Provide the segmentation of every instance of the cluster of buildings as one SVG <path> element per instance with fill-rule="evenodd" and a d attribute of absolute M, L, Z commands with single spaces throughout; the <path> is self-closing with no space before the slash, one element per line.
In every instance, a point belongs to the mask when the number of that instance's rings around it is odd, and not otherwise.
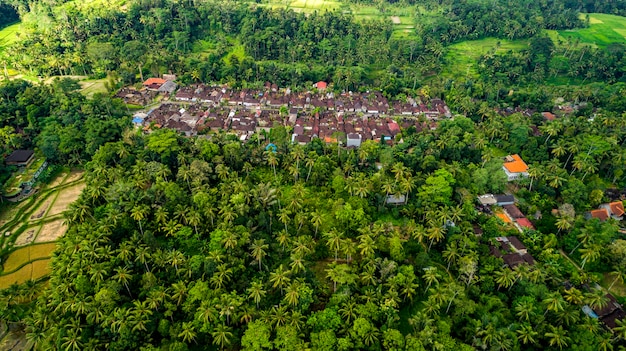
<path fill-rule="evenodd" d="M 605 203 L 600 205 L 598 209 L 593 210 L 589 212 L 586 216 L 588 219 L 595 218 L 599 219 L 601 221 L 605 221 L 610 218 L 618 221 L 622 220 L 625 213 L 624 206 L 622 201 L 613 201 L 615 202 Z"/>
<path fill-rule="evenodd" d="M 493 206 L 499 206 L 498 210 L 494 212 L 496 216 L 506 223 L 512 224 L 521 232 L 526 229 L 532 230 L 536 229 L 531 222 L 515 204 L 515 199 L 513 195 L 500 194 L 502 195 L 485 194 L 477 197 L 480 204 L 479 210 L 491 214 Z"/>
<path fill-rule="evenodd" d="M 323 89 L 312 92 L 293 93 L 289 89 L 279 91 L 277 86 L 269 84 L 262 90 L 245 89 L 241 90 L 232 90 L 226 87 L 210 86 L 197 84 L 181 88 L 170 98 L 177 102 L 165 103 L 152 110 L 146 115 L 136 116 L 134 122 L 146 129 L 164 127 L 175 129 L 189 136 L 213 130 L 224 130 L 237 134 L 241 141 L 246 141 L 252 134 L 267 131 L 275 125 L 290 126 L 292 130 L 291 140 L 296 143 L 305 144 L 316 138 L 329 142 L 345 141 L 345 145 L 357 147 L 365 140 L 385 141 L 391 143 L 402 128 L 414 126 L 419 130 L 436 127 L 436 122 L 439 118 L 451 116 L 449 109 L 441 99 L 432 99 L 426 103 L 419 98 L 407 98 L 406 101 L 390 103 L 380 92 L 334 94 Z"/>

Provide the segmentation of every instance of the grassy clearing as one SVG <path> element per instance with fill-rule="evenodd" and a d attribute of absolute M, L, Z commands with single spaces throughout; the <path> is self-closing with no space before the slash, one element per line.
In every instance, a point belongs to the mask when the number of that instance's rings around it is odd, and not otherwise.
<path fill-rule="evenodd" d="M 4 48 L 17 40 L 17 34 L 20 30 L 21 26 L 20 22 L 5 27 L 0 30 L 0 54 L 4 49 Z"/>
<path fill-rule="evenodd" d="M 231 64 L 231 61 L 230 61 L 233 56 L 235 57 L 241 62 L 245 56 L 245 49 L 243 45 L 239 43 L 236 43 L 232 48 L 230 51 L 224 58 L 225 63 L 229 65 Z"/>
<path fill-rule="evenodd" d="M 602 281 L 600 283 L 601 286 L 607 289 L 613 284 L 610 290 L 610 293 L 618 297 L 626 297 L 626 285 L 618 280 L 614 284 L 615 277 L 609 273 L 604 273 Z"/>
<path fill-rule="evenodd" d="M 589 27 L 572 30 L 563 30 L 559 31 L 551 30 L 547 31 L 548 35 L 552 38 L 556 45 L 567 45 L 568 42 L 584 44 L 600 47 L 605 47 L 612 43 L 626 43 L 626 17 L 605 14 L 593 13 L 589 15 Z M 581 18 L 585 19 L 585 15 L 581 15 Z"/>
<path fill-rule="evenodd" d="M 446 55 L 447 64 L 445 70 L 442 75 L 447 77 L 464 76 L 478 77 L 478 69 L 477 62 L 480 57 L 492 50 L 496 50 L 496 54 L 511 51 L 521 50 L 527 47 L 528 43 L 526 40 L 517 40 L 513 41 L 494 38 L 486 38 L 478 40 L 465 41 L 454 44 L 448 47 L 448 51 Z"/>
<path fill-rule="evenodd" d="M 81 94 L 87 97 L 91 97 L 97 93 L 101 93 L 106 94 L 108 91 L 105 85 L 107 81 L 106 77 L 102 79 L 94 80 L 88 80 L 80 81 L 79 83 L 81 87 Z"/>

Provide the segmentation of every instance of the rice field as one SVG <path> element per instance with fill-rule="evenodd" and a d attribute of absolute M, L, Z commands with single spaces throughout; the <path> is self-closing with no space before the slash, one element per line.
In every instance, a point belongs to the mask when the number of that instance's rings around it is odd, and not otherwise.
<path fill-rule="evenodd" d="M 56 243 L 46 243 L 44 244 L 32 245 L 18 249 L 14 251 L 8 256 L 6 261 L 4 264 L 4 272 L 11 272 L 17 269 L 26 262 L 50 257 L 52 253 L 56 247 Z"/>
<path fill-rule="evenodd" d="M 568 45 L 568 43 L 588 44 L 597 47 L 605 47 L 612 43 L 626 43 L 626 17 L 605 14 L 593 13 L 589 15 L 589 27 L 571 30 L 559 30 L 561 31 L 551 30 L 547 31 L 549 35 L 557 45 Z M 581 13 L 581 18 L 585 21 L 586 15 Z"/>
<path fill-rule="evenodd" d="M 17 40 L 17 34 L 20 30 L 21 26 L 20 22 L 5 27 L 0 30 L 0 53 L 5 50 L 3 49 L 12 43 Z"/>
<path fill-rule="evenodd" d="M 524 40 L 517 40 L 513 41 L 494 38 L 484 38 L 484 39 L 460 42 L 449 46 L 446 56 L 446 67 L 442 75 L 448 77 L 460 75 L 473 77 L 478 76 L 478 58 L 492 50 L 495 50 L 496 54 L 503 53 L 513 50 L 514 51 L 521 50 L 527 47 L 528 42 Z"/>

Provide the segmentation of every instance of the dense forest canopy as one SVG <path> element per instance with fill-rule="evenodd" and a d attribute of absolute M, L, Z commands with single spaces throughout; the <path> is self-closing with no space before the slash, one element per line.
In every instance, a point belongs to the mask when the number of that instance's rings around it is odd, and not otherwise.
<path fill-rule="evenodd" d="M 43 349 L 61 344 L 61 348 L 186 350 L 208 347 L 250 350 L 352 349 L 395 350 L 499 348 L 510 349 L 541 349 L 575 346 L 584 351 L 612 341 L 610 334 L 581 312 L 579 304 L 601 304 L 603 292 L 579 286 L 586 278 L 554 250 L 562 239 L 569 250 L 571 237 L 590 235 L 581 250 L 602 249 L 601 259 L 592 259 L 587 267 L 598 271 L 622 269 L 617 243 L 606 245 L 618 236 L 615 222 L 587 222 L 577 215 L 577 229 L 560 236 L 532 231 L 521 233 L 474 209 L 472 193 L 504 190 L 500 160 L 483 161 L 479 155 L 486 152 L 477 141 L 437 144 L 468 133 L 476 138 L 490 131 L 472 128 L 472 121 L 461 118 L 443 124 L 436 132 L 407 133 L 406 143 L 392 148 L 366 142 L 358 151 L 336 150 L 337 146 L 314 142 L 304 147 L 276 138 L 277 152 L 253 142 L 243 145 L 233 136 L 218 134 L 212 139 L 185 139 L 166 129 L 147 136 L 137 135 L 102 147 L 87 166 L 88 188 L 66 216 L 72 225 L 55 256 L 49 290 L 39 298 L 28 322 L 29 338 Z M 486 245 L 493 237 L 520 234 L 538 263 L 512 270 L 490 255 Z M 544 202 L 533 200 L 548 217 L 555 199 L 571 199 L 564 179 L 558 186 L 546 172 L 525 196 L 540 196 Z M 385 204 L 387 194 L 403 194 L 409 198 L 408 205 L 399 208 Z M 544 144 L 544 137 L 525 136 L 527 144 Z M 474 223 L 485 229 L 482 239 L 474 236 Z M 571 128 L 587 128 L 582 120 L 571 119 Z M 567 180 L 580 182 L 577 167 Z M 555 218 L 546 220 L 540 230 L 554 226 Z M 603 140 L 590 135 L 581 145 Z M 617 124 L 601 133 L 615 135 Z M 503 147 L 513 148 L 512 140 L 501 141 Z M 563 280 L 578 286 L 566 291 Z M 513 116 L 504 128 L 521 121 Z M 552 157 L 546 167 L 560 161 Z M 592 174 L 591 184 L 600 179 Z"/>

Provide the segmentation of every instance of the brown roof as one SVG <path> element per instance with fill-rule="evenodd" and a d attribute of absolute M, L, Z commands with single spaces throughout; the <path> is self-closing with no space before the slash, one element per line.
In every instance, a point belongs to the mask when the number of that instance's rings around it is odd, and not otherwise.
<path fill-rule="evenodd" d="M 508 213 L 512 218 L 516 219 L 525 217 L 523 213 L 514 205 L 504 205 L 503 207 Z"/>
<path fill-rule="evenodd" d="M 511 268 L 513 268 L 516 266 L 525 262 L 524 258 L 520 255 L 516 253 L 512 253 L 514 254 L 509 254 L 502 256 L 503 261 Z"/>
<path fill-rule="evenodd" d="M 600 221 L 604 221 L 608 219 L 609 218 L 609 214 L 607 210 L 603 208 L 602 209 L 598 209 L 590 211 L 590 213 L 591 217 L 599 219 Z"/>
<path fill-rule="evenodd" d="M 613 215 L 618 216 L 618 217 L 623 215 L 625 213 L 623 204 L 621 201 L 617 201 L 615 202 L 609 203 L 609 206 Z"/>
<path fill-rule="evenodd" d="M 526 248 L 517 237 L 513 236 L 509 237 L 507 237 L 507 238 L 513 247 L 518 250 L 526 250 Z"/>

